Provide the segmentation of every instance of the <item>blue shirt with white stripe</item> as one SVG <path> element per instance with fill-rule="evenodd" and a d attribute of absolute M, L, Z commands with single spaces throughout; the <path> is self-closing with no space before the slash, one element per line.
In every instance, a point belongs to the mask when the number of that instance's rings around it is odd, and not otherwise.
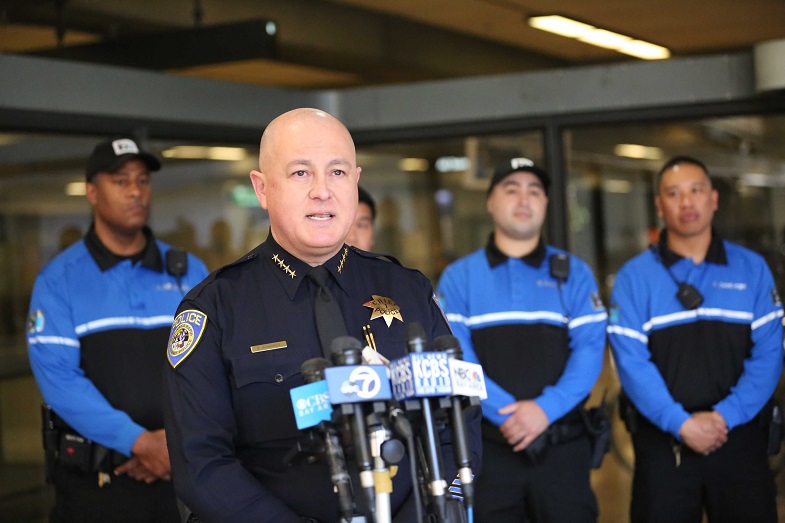
<path fill-rule="evenodd" d="M 681 426 L 694 411 L 715 410 L 722 415 L 731 429 L 754 418 L 773 394 L 783 366 L 783 309 L 770 271 L 761 256 L 736 244 L 723 240 L 714 233 L 706 258 L 699 264 L 670 252 L 666 246 L 667 231 L 663 231 L 661 242 L 627 262 L 618 273 L 612 295 L 608 333 L 622 386 L 640 413 L 659 428 L 677 437 Z M 688 282 L 702 294 L 705 301 L 695 309 L 686 310 L 676 297 L 678 282 Z"/>
<path fill-rule="evenodd" d="M 84 437 L 129 456 L 134 442 L 143 431 L 163 428 L 162 398 L 162 369 L 166 356 L 166 343 L 176 309 L 185 292 L 207 276 L 203 262 L 188 254 L 188 270 L 179 281 L 164 269 L 163 257 L 171 247 L 156 240 L 147 228 L 148 245 L 137 260 L 117 258 L 107 251 L 91 228 L 87 236 L 61 253 L 46 265 L 36 279 L 31 300 L 27 339 L 32 370 L 45 400 L 61 418 Z"/>
<path fill-rule="evenodd" d="M 437 293 L 455 335 L 461 343 L 465 360 L 480 363 L 486 376 L 488 399 L 482 402 L 483 417 L 498 427 L 510 416 L 498 414 L 499 409 L 518 400 L 533 399 L 543 410 L 552 424 L 586 399 L 598 377 L 602 366 L 607 314 L 600 300 L 596 283 L 588 265 L 577 257 L 571 256 L 570 274 L 563 283 L 551 276 L 548 261 L 551 256 L 565 252 L 542 243 L 530 254 L 522 258 L 509 258 L 497 249 L 491 237 L 486 248 L 478 250 L 448 266 L 441 277 Z"/>

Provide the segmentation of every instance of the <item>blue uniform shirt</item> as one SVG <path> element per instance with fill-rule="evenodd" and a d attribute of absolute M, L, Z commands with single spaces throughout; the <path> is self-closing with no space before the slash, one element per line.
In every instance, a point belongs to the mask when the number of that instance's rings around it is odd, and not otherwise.
<path fill-rule="evenodd" d="M 715 410 L 723 416 L 729 429 L 748 422 L 755 417 L 773 393 L 783 366 L 783 310 L 771 274 L 762 257 L 744 248 L 713 235 L 707 257 L 699 264 L 668 251 L 664 230 L 659 246 L 652 247 L 626 263 L 617 275 L 613 291 L 608 333 L 622 386 L 640 413 L 660 429 L 677 437 L 682 424 L 694 411 Z M 677 282 L 688 282 L 703 295 L 704 302 L 695 310 L 686 310 L 676 297 L 678 286 Z"/>
<path fill-rule="evenodd" d="M 146 227 L 147 245 L 139 260 L 121 259 L 111 254 L 100 242 L 92 227 L 86 237 L 59 254 L 43 268 L 36 280 L 31 299 L 27 338 L 31 367 L 45 400 L 61 418 L 84 437 L 129 456 L 134 442 L 143 431 L 164 428 L 161 404 L 162 380 L 160 369 L 162 355 L 178 303 L 187 290 L 202 280 L 207 274 L 204 264 L 192 255 L 188 255 L 188 271 L 181 278 L 181 289 L 174 275 L 165 272 L 163 258 L 171 247 L 156 240 Z"/>
<path fill-rule="evenodd" d="M 482 403 L 483 416 L 497 427 L 509 416 L 498 414 L 499 409 L 518 400 L 533 399 L 543 410 L 551 423 L 565 415 L 586 398 L 598 377 L 602 366 L 607 315 L 599 296 L 594 278 L 587 264 L 572 255 L 570 273 L 560 290 L 558 280 L 551 276 L 548 261 L 552 255 L 567 253 L 541 243 L 532 253 L 523 258 L 509 258 L 496 249 L 492 236 L 487 246 L 453 263 L 444 271 L 438 287 L 438 295 L 456 336 L 460 341 L 466 360 L 480 363 L 485 373 L 488 396 Z"/>
<path fill-rule="evenodd" d="M 190 317 L 192 333 L 174 329 L 167 380 L 166 428 L 176 492 L 189 508 L 204 521 L 299 523 L 301 515 L 327 522 L 339 520 L 338 502 L 325 463 L 295 463 L 287 468 L 283 458 L 304 435 L 295 425 L 289 390 L 304 383 L 299 366 L 310 358 L 323 357 L 315 324 L 311 282 L 305 275 L 312 268 L 282 249 L 271 236 L 239 262 L 220 270 L 190 292 L 180 306 L 184 320 Z M 409 321 L 421 323 L 430 341 L 451 331 L 434 297 L 431 283 L 419 272 L 345 245 L 337 255 L 323 264 L 331 274 L 328 285 L 340 307 L 350 336 L 364 340 L 364 330 L 373 335 L 378 351 L 390 360 L 406 355 L 404 327 Z M 397 511 L 411 495 L 410 469 L 406 457 L 393 481 L 392 510 Z M 442 446 L 447 482 L 455 475 L 456 469 L 447 438 Z M 479 464 L 479 415 L 473 421 L 475 463 Z"/>

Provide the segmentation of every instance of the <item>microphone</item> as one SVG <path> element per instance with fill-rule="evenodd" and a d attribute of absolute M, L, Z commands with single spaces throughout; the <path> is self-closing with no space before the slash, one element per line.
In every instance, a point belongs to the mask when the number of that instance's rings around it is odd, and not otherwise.
<path fill-rule="evenodd" d="M 404 406 L 408 409 L 420 410 L 424 432 L 420 430 L 421 443 L 425 448 L 425 454 L 427 461 L 427 489 L 435 509 L 438 521 L 447 521 L 446 506 L 447 483 L 444 479 L 443 466 L 430 397 L 448 396 L 452 393 L 447 355 L 443 353 L 425 352 L 425 331 L 419 323 L 407 323 L 406 334 L 408 355 L 391 362 L 390 369 L 395 400 L 404 401 Z"/>
<path fill-rule="evenodd" d="M 332 411 L 325 379 L 325 369 L 330 366 L 330 362 L 324 358 L 312 358 L 302 363 L 301 372 L 306 385 L 295 388 L 290 391 L 293 403 L 298 429 L 317 425 L 324 438 L 324 451 L 328 464 L 333 485 L 338 496 L 340 514 L 345 521 L 351 521 L 354 510 L 354 505 L 350 479 L 346 466 L 346 461 L 338 433 L 330 422 Z"/>
<path fill-rule="evenodd" d="M 461 398 L 455 394 L 450 398 L 451 406 L 450 410 L 453 434 L 453 446 L 455 461 L 458 468 L 458 475 L 467 508 L 473 504 L 473 476 L 471 458 L 468 442 L 468 437 L 463 414 Z M 462 360 L 463 356 L 461 347 L 457 338 L 451 335 L 443 335 L 433 340 L 433 350 L 445 352 L 452 363 Z M 456 378 L 468 375 L 459 371 L 451 375 Z M 455 368 L 451 366 L 451 371 Z"/>
<path fill-rule="evenodd" d="M 388 380 L 383 366 L 362 365 L 362 345 L 358 339 L 348 336 L 340 336 L 332 341 L 330 349 L 335 367 L 326 369 L 325 374 L 332 405 L 340 405 L 341 413 L 347 418 L 353 439 L 355 459 L 359 470 L 360 484 L 365 496 L 369 518 L 375 522 L 375 485 L 373 469 L 374 465 L 369 443 L 367 437 L 362 402 L 387 399 L 391 397 Z"/>

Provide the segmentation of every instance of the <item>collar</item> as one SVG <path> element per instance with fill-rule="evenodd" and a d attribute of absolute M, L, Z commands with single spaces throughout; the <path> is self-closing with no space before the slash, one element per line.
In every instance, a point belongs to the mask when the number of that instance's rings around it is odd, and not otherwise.
<path fill-rule="evenodd" d="M 163 272 L 163 265 L 161 253 L 157 245 L 151 229 L 144 225 L 143 232 L 146 238 L 146 244 L 143 250 L 134 255 L 128 256 L 120 256 L 113 253 L 103 244 L 95 232 L 94 223 L 91 223 L 90 227 L 84 239 L 85 244 L 88 251 L 97 264 L 100 270 L 103 272 L 128 259 L 135 263 L 141 261 L 142 266 L 157 272 Z"/>
<path fill-rule="evenodd" d="M 727 265 L 727 257 L 722 238 L 712 227 L 712 231 L 711 241 L 704 259 L 705 262 L 721 265 Z M 671 251 L 667 246 L 667 229 L 663 228 L 660 235 L 657 247 L 658 254 L 662 262 L 666 267 L 670 267 L 679 261 L 683 259 L 683 257 Z"/>
<path fill-rule="evenodd" d="M 486 257 L 491 268 L 493 268 L 506 262 L 509 258 L 506 254 L 502 253 L 495 244 L 493 232 L 491 233 L 485 248 Z M 542 264 L 546 256 L 546 248 L 541 236 L 538 244 L 534 250 L 526 255 L 520 258 L 526 264 L 534 268 L 539 268 Z"/>
<path fill-rule="evenodd" d="M 307 279 L 306 275 L 312 267 L 294 256 L 280 246 L 269 231 L 268 236 L 259 249 L 259 253 L 262 263 L 269 263 L 282 286 L 290 299 L 293 299 L 302 282 Z M 344 244 L 337 254 L 323 264 L 343 292 L 348 293 L 346 287 L 346 273 L 348 264 L 350 248 Z"/>

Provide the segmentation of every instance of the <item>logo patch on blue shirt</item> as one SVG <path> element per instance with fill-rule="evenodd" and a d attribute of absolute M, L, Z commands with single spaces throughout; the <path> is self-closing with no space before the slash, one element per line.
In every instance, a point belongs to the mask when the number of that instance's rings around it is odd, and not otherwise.
<path fill-rule="evenodd" d="M 168 346 L 167 356 L 170 363 L 173 368 L 180 364 L 193 350 L 199 342 L 207 322 L 207 316 L 199 310 L 185 310 L 176 317 L 173 323 Z"/>
<path fill-rule="evenodd" d="M 609 322 L 612 323 L 617 323 L 619 320 L 620 311 L 619 310 L 619 306 L 616 304 L 611 304 L 611 306 L 609 310 Z"/>
<path fill-rule="evenodd" d="M 602 301 L 602 299 L 599 293 L 600 292 L 593 292 L 591 295 L 591 299 L 592 305 L 595 310 L 600 310 L 604 309 L 604 305 Z"/>
<path fill-rule="evenodd" d="M 43 312 L 39 309 L 30 312 L 28 319 L 27 325 L 27 329 L 29 333 L 37 333 L 42 332 L 44 328 L 45 320 Z"/>
<path fill-rule="evenodd" d="M 771 293 L 772 300 L 774 305 L 777 306 L 781 305 L 781 301 L 780 297 L 776 288 L 772 288 Z"/>

